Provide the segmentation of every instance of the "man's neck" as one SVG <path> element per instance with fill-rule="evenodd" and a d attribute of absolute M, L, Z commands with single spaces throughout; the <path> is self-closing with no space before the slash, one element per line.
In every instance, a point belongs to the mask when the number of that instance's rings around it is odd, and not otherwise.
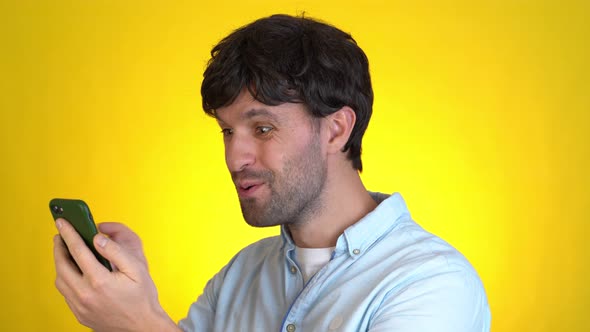
<path fill-rule="evenodd" d="M 371 197 L 364 186 L 357 171 L 351 169 L 339 174 L 333 174 L 328 178 L 322 199 L 322 210 L 310 219 L 300 224 L 287 226 L 296 245 L 303 248 L 325 248 L 335 246 L 338 238 L 344 231 L 347 228 L 358 221 L 375 208 L 377 204 Z"/>

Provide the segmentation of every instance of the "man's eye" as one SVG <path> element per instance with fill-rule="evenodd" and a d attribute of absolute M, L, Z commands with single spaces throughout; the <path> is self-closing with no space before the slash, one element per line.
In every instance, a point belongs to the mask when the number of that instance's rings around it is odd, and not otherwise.
<path fill-rule="evenodd" d="M 228 128 L 225 128 L 221 130 L 221 134 L 222 133 L 224 137 L 231 136 L 229 135 L 233 134 L 233 130 Z"/>
<path fill-rule="evenodd" d="M 256 128 L 256 132 L 261 135 L 267 135 L 269 133 L 273 130 L 273 128 L 269 126 L 260 126 Z"/>

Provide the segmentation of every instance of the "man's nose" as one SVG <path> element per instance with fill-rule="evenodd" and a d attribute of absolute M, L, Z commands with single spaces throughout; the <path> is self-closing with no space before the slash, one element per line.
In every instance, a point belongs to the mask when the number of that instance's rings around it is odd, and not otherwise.
<path fill-rule="evenodd" d="M 227 142 L 226 141 L 225 152 L 226 165 L 231 173 L 241 171 L 254 164 L 256 160 L 256 146 L 253 140 L 236 135 Z"/>

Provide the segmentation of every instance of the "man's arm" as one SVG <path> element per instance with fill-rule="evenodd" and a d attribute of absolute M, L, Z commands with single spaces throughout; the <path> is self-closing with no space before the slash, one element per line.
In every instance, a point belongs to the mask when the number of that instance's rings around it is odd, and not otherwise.
<path fill-rule="evenodd" d="M 146 260 L 142 250 L 140 238 L 124 225 L 116 223 L 107 223 L 99 225 L 99 229 L 110 237 L 99 234 L 95 236 L 94 243 L 98 252 L 116 266 L 112 273 L 99 263 L 72 226 L 65 219 L 57 219 L 56 224 L 60 234 L 54 237 L 54 255 L 56 271 L 55 285 L 80 323 L 97 331 L 180 331 L 159 304 L 156 288 L 149 274 Z M 72 262 L 69 253 L 76 262 L 78 267 Z"/>

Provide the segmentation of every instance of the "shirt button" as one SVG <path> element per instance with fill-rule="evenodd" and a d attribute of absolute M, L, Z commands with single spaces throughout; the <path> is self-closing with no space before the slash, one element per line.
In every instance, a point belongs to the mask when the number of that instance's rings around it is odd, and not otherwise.
<path fill-rule="evenodd" d="M 296 328 L 294 324 L 288 324 L 286 328 L 286 331 L 289 332 L 293 332 L 297 329 Z"/>
<path fill-rule="evenodd" d="M 290 271 L 293 275 L 294 274 L 298 271 L 297 270 L 295 266 L 291 266 Z"/>
<path fill-rule="evenodd" d="M 354 249 L 353 252 L 353 254 L 357 255 L 360 254 L 360 250 L 358 249 Z"/>

